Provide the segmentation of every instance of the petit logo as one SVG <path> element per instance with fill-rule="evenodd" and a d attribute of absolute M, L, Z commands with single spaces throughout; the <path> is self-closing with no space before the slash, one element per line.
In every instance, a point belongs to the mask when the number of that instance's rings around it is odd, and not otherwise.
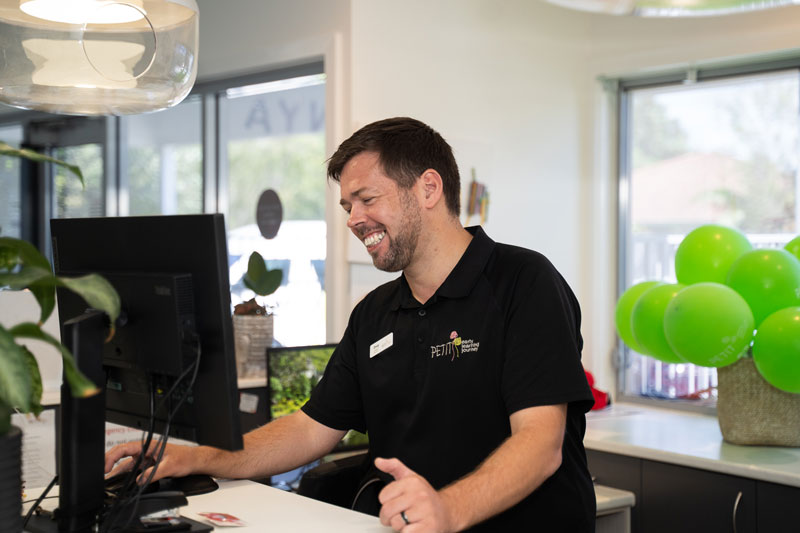
<path fill-rule="evenodd" d="M 450 334 L 450 341 L 445 343 L 431 346 L 431 358 L 436 358 L 446 356 L 450 356 L 451 362 L 464 353 L 477 352 L 480 343 L 470 339 L 462 339 L 455 329 Z"/>

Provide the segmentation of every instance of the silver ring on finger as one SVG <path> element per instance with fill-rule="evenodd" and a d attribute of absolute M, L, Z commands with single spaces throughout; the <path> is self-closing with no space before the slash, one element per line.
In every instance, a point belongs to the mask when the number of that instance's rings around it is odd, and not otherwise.
<path fill-rule="evenodd" d="M 406 517 L 405 511 L 401 511 L 400 514 L 400 516 L 405 523 L 406 525 L 410 525 L 411 523 L 407 516 Z"/>

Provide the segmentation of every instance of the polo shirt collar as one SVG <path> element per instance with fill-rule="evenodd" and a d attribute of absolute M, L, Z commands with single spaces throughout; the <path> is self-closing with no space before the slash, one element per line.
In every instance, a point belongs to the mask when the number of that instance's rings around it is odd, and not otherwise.
<path fill-rule="evenodd" d="M 428 303 L 434 303 L 438 297 L 456 298 L 467 297 L 481 275 L 487 262 L 495 247 L 495 242 L 486 234 L 481 226 L 473 226 L 465 228 L 474 236 L 466 250 L 455 267 L 430 299 Z M 420 307 L 421 304 L 414 299 L 404 274 L 399 279 L 400 285 L 391 306 L 391 310 Z"/>

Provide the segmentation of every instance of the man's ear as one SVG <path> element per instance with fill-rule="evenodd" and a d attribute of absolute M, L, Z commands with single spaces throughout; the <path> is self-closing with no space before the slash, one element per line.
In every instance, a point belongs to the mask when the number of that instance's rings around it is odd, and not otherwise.
<path fill-rule="evenodd" d="M 418 181 L 418 183 L 421 189 L 422 203 L 424 206 L 430 208 L 434 206 L 442 199 L 443 193 L 443 185 L 441 176 L 435 169 L 428 169 L 423 172 Z"/>

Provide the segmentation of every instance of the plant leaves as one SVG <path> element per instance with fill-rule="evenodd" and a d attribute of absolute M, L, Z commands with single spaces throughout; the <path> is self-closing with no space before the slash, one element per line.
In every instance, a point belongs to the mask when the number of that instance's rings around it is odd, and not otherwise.
<path fill-rule="evenodd" d="M 6 247 L 0 246 L 0 270 L 5 271 L 10 271 L 16 267 L 20 262 L 19 256 L 16 251 L 10 248 Z"/>
<path fill-rule="evenodd" d="M 51 272 L 50 262 L 29 242 L 19 239 L 8 237 L 0 237 L 0 249 L 4 250 L 3 257 L 9 257 L 13 254 L 17 256 L 16 264 L 43 269 Z M 55 286 L 51 274 L 50 279 L 43 278 L 39 281 L 32 283 L 28 287 L 34 295 L 41 309 L 40 322 L 44 323 L 49 317 L 55 306 Z"/>
<path fill-rule="evenodd" d="M 55 299 L 56 297 L 55 286 L 51 278 L 50 280 L 45 280 L 34 283 L 29 288 L 34 295 L 40 306 L 40 314 L 39 323 L 44 324 L 50 316 L 55 306 Z"/>
<path fill-rule="evenodd" d="M 100 389 L 78 370 L 75 364 L 75 361 L 70 351 L 57 340 L 42 330 L 40 326 L 33 323 L 28 322 L 19 324 L 8 330 L 15 338 L 32 338 L 44 341 L 58 349 L 61 353 L 62 357 L 65 378 L 70 386 L 73 396 L 77 398 L 91 396 L 99 392 Z"/>
<path fill-rule="evenodd" d="M 51 270 L 51 265 L 44 255 L 33 245 L 27 241 L 20 239 L 9 237 L 0 237 L 0 249 L 4 249 L 4 258 L 9 254 L 16 254 L 18 259 L 17 264 L 21 263 L 25 265 L 39 267 L 47 270 Z"/>
<path fill-rule="evenodd" d="M 28 287 L 38 281 L 49 278 L 52 279 L 53 277 L 52 273 L 48 270 L 43 269 L 39 267 L 35 267 L 23 266 L 17 273 L 0 273 L 0 287 L 8 287 L 13 290 L 20 290 Z"/>
<path fill-rule="evenodd" d="M 266 263 L 261 255 L 257 252 L 253 252 L 248 261 L 248 269 L 243 279 L 245 286 L 259 295 L 264 296 L 271 294 L 277 290 L 281 283 L 283 278 L 283 271 L 279 269 L 267 270 Z"/>
<path fill-rule="evenodd" d="M 104 311 L 110 317 L 110 331 L 109 340 L 113 337 L 115 329 L 115 323 L 120 313 L 121 304 L 119 296 L 113 286 L 104 278 L 97 274 L 89 274 L 84 276 L 71 278 L 58 277 L 57 280 L 59 284 L 69 289 L 82 297 L 92 308 Z"/>
<path fill-rule="evenodd" d="M 12 333 L 0 325 L 0 401 L 11 407 L 15 407 L 24 412 L 29 412 L 31 408 L 31 395 L 32 385 L 25 353 L 22 348 L 16 342 Z"/>
<path fill-rule="evenodd" d="M 29 373 L 31 380 L 31 406 L 30 410 L 37 418 L 41 413 L 43 409 L 41 403 L 41 399 L 43 391 L 43 386 L 40 372 L 38 362 L 33 354 L 28 349 L 26 346 L 22 345 L 21 348 L 25 354 Z"/>
<path fill-rule="evenodd" d="M 83 175 L 79 167 L 46 155 L 25 148 L 19 149 L 13 147 L 4 142 L 0 141 L 0 155 L 23 158 L 36 162 L 49 162 L 65 168 L 74 174 L 80 181 L 85 190 L 85 183 Z"/>

